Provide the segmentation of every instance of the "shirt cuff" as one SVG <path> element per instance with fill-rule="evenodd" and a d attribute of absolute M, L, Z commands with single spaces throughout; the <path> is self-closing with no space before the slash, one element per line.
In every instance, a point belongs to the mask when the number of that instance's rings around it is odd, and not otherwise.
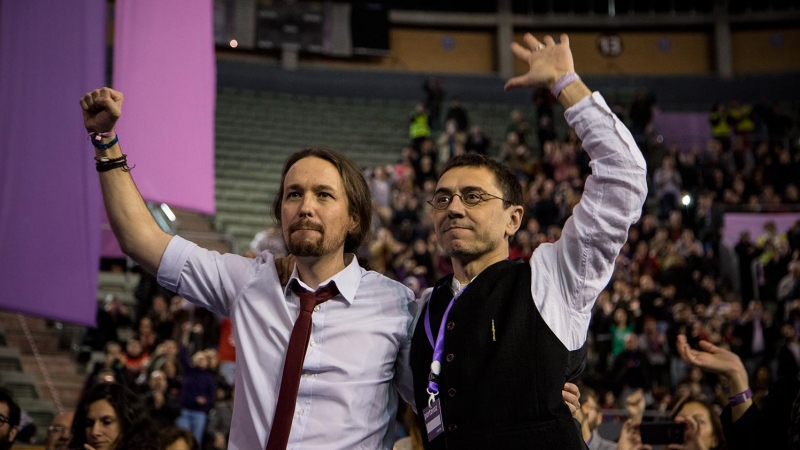
<path fill-rule="evenodd" d="M 157 279 L 158 283 L 165 288 L 173 292 L 178 292 L 178 286 L 182 270 L 185 265 L 187 260 L 197 245 L 179 236 L 173 236 L 168 245 L 163 255 L 158 268 Z"/>
<path fill-rule="evenodd" d="M 589 96 L 585 97 L 564 112 L 566 119 L 571 126 L 573 126 L 574 121 L 580 120 L 580 115 L 591 109 L 590 107 L 594 105 L 603 111 L 608 114 L 614 114 L 603 97 L 599 92 L 595 91 Z"/>

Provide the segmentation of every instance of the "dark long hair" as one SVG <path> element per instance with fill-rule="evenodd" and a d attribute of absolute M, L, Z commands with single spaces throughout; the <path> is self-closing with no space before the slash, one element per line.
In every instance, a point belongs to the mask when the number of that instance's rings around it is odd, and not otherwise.
<path fill-rule="evenodd" d="M 273 213 L 277 223 L 281 224 L 281 211 L 284 192 L 284 182 L 289 169 L 300 160 L 309 157 L 315 157 L 330 162 L 337 170 L 341 177 L 343 186 L 348 200 L 348 213 L 358 219 L 358 225 L 353 231 L 348 233 L 345 239 L 344 248 L 344 253 L 355 253 L 366 235 L 370 229 L 372 214 L 371 198 L 368 186 L 362 172 L 357 164 L 344 155 L 331 149 L 315 147 L 302 150 L 290 155 L 287 159 L 283 168 L 280 186 L 273 203 Z"/>
<path fill-rule="evenodd" d="M 117 440 L 115 450 L 158 450 L 154 427 L 145 405 L 137 395 L 127 387 L 117 383 L 98 383 L 82 398 L 76 408 L 76 412 L 72 427 L 72 440 L 69 448 L 83 448 L 87 441 L 86 434 L 88 409 L 91 404 L 100 400 L 106 400 L 115 411 L 120 428 L 120 435 Z"/>

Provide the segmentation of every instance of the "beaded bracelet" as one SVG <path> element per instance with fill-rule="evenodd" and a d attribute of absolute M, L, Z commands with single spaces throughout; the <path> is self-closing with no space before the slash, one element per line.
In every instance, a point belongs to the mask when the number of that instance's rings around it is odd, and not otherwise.
<path fill-rule="evenodd" d="M 113 139 L 109 142 L 105 144 L 102 144 L 90 138 L 90 141 L 95 148 L 99 150 L 107 150 L 107 149 L 112 147 L 116 144 L 118 143 L 118 137 L 116 134 Z"/>

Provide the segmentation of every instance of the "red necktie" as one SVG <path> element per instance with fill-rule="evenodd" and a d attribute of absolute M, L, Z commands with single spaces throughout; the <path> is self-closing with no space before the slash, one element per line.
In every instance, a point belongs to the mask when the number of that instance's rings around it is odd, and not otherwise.
<path fill-rule="evenodd" d="M 312 311 L 315 306 L 328 300 L 339 293 L 333 281 L 326 286 L 315 292 L 311 292 L 304 289 L 297 284 L 293 284 L 293 290 L 300 296 L 300 313 L 295 323 L 290 339 L 285 359 L 279 395 L 272 427 L 266 449 L 271 450 L 285 450 L 288 440 L 295 411 L 295 407 L 304 360 L 309 343 L 312 320 Z"/>

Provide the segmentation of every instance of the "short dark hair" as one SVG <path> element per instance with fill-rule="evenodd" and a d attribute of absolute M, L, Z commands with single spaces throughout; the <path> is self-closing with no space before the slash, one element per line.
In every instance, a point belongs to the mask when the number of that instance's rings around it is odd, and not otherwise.
<path fill-rule="evenodd" d="M 357 164 L 343 154 L 331 149 L 319 147 L 314 147 L 299 151 L 289 156 L 284 165 L 279 188 L 273 203 L 273 213 L 277 223 L 281 225 L 281 212 L 285 178 L 290 168 L 299 161 L 308 157 L 316 157 L 329 162 L 336 168 L 342 179 L 342 183 L 348 200 L 348 213 L 358 218 L 358 226 L 352 231 L 348 233 L 345 239 L 344 252 L 353 253 L 358 248 L 370 229 L 372 214 L 372 206 L 370 192 L 361 170 Z"/>
<path fill-rule="evenodd" d="M 454 168 L 461 167 L 482 167 L 490 170 L 493 174 L 505 200 L 515 206 L 523 206 L 523 197 L 521 185 L 515 175 L 504 165 L 484 155 L 472 153 L 455 156 L 446 163 L 439 176 L 440 179 L 446 172 Z"/>
<path fill-rule="evenodd" d="M 159 448 L 164 449 L 168 447 L 179 439 L 183 439 L 189 446 L 191 450 L 199 450 L 199 445 L 198 443 L 190 431 L 173 426 L 168 426 L 160 431 L 158 435 Z"/>
<path fill-rule="evenodd" d="M 86 433 L 87 415 L 90 405 L 97 401 L 106 400 L 115 411 L 120 428 L 120 435 L 117 441 L 116 450 L 148 450 L 158 448 L 153 431 L 154 427 L 142 398 L 128 388 L 118 383 L 98 383 L 91 388 L 80 401 L 76 408 L 72 428 L 72 440 L 69 447 L 83 448 L 86 443 Z"/>
<path fill-rule="evenodd" d="M 21 418 L 21 411 L 19 405 L 14 401 L 10 391 L 5 388 L 0 388 L 0 402 L 7 404 L 9 412 L 9 427 L 19 427 L 20 422 Z"/>
<path fill-rule="evenodd" d="M 596 391 L 590 387 L 586 386 L 581 386 L 579 390 L 580 391 L 579 402 L 581 405 L 587 402 L 591 397 L 595 402 L 599 404 L 600 400 Z"/>

